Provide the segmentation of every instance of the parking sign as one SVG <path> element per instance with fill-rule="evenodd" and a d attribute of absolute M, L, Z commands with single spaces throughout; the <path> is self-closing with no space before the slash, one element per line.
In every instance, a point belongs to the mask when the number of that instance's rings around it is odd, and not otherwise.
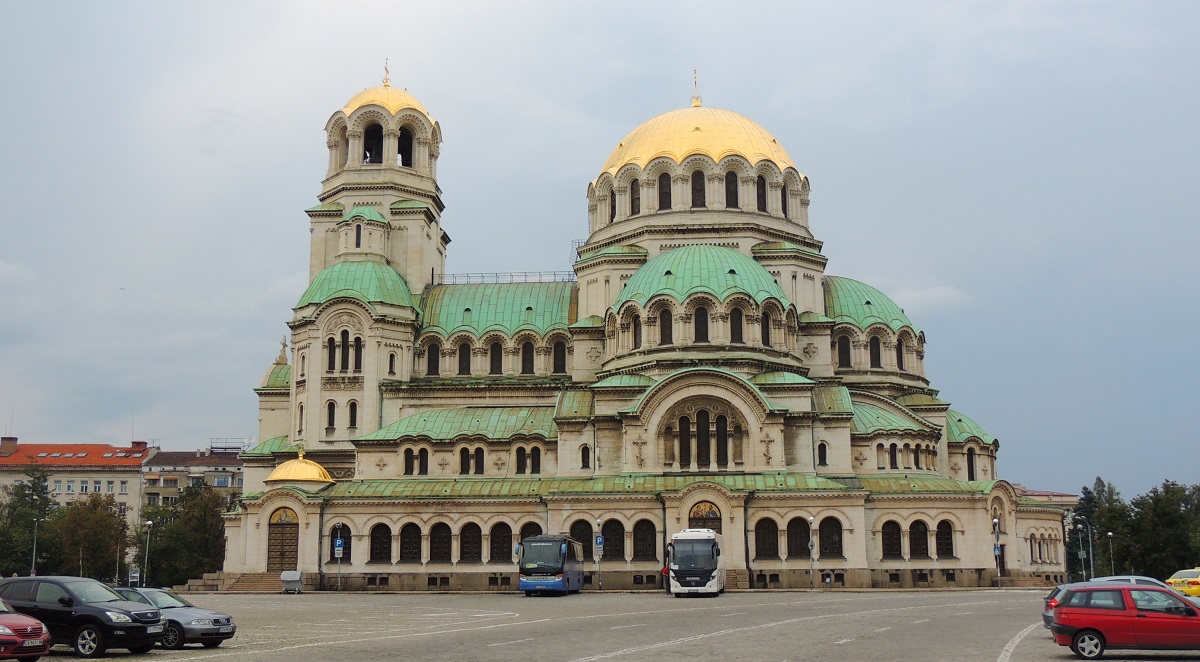
<path fill-rule="evenodd" d="M 344 542 L 343 538 L 339 537 L 334 540 L 334 557 L 339 559 L 343 557 Z"/>

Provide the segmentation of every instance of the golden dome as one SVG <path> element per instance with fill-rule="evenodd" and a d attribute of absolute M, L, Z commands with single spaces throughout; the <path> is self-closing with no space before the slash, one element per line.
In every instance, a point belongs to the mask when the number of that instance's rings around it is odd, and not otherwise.
<path fill-rule="evenodd" d="M 405 90 L 392 87 L 386 80 L 383 85 L 367 89 L 354 96 L 345 106 L 342 111 L 348 116 L 356 110 L 367 105 L 377 105 L 384 108 L 393 115 L 400 110 L 408 108 L 414 109 L 429 117 L 429 113 L 419 101 Z"/>
<path fill-rule="evenodd" d="M 735 154 L 745 157 L 753 164 L 765 159 L 773 161 L 781 170 L 795 166 L 786 151 L 769 132 L 753 121 L 737 113 L 723 109 L 703 107 L 695 100 L 692 106 L 667 112 L 650 119 L 629 133 L 614 150 L 601 171 L 614 174 L 626 164 L 634 163 L 644 168 L 654 158 L 665 156 L 679 163 L 693 154 L 703 154 L 718 162 L 724 157 Z"/>
<path fill-rule="evenodd" d="M 266 482 L 278 481 L 295 482 L 314 482 L 333 483 L 334 481 L 324 467 L 313 461 L 304 459 L 304 453 L 300 452 L 297 458 L 278 465 L 267 478 Z"/>

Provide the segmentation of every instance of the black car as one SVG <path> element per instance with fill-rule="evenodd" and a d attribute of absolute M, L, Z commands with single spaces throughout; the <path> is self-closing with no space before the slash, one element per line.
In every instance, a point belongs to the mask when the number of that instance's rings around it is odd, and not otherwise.
<path fill-rule="evenodd" d="M 56 642 L 72 645 L 77 656 L 89 658 L 100 657 L 109 647 L 124 648 L 135 654 L 148 652 L 162 637 L 164 626 L 160 609 L 126 600 L 107 585 L 89 578 L 58 576 L 20 577 L 0 580 L 0 596 L 17 611 L 42 620 Z"/>

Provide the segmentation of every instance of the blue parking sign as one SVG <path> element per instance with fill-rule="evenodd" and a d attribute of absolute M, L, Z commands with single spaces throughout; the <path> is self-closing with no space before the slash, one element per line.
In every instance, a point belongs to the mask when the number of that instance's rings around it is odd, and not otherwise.
<path fill-rule="evenodd" d="M 334 544 L 334 549 L 342 549 L 344 546 L 344 539 L 340 537 L 335 539 Z"/>
<path fill-rule="evenodd" d="M 603 535 L 595 535 L 595 546 L 600 547 L 604 546 L 605 542 Z"/>

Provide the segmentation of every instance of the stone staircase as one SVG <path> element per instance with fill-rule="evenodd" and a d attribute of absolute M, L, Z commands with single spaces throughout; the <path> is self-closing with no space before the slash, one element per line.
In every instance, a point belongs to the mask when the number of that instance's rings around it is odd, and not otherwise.
<path fill-rule="evenodd" d="M 726 569 L 725 588 L 748 589 L 751 587 L 749 573 L 744 570 L 738 570 Z"/>
<path fill-rule="evenodd" d="M 174 590 L 181 593 L 210 592 L 274 593 L 282 593 L 282 584 L 278 573 L 240 573 L 219 572 L 215 573 L 205 573 L 201 578 L 191 579 L 184 585 L 175 586 Z"/>

